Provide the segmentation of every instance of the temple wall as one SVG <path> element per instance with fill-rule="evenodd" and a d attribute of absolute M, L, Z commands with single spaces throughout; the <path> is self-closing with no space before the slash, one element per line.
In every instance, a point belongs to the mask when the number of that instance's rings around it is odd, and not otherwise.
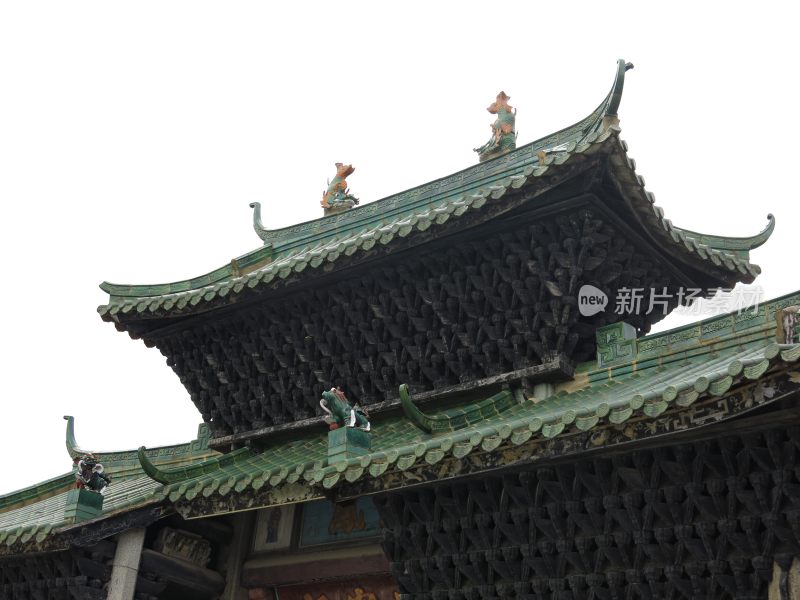
<path fill-rule="evenodd" d="M 668 598 L 742 599 L 787 598 L 775 591 L 774 564 L 788 561 L 792 565 L 785 589 L 795 598 L 798 573 L 796 557 L 800 548 L 800 486 L 795 460 L 800 450 L 800 428 L 794 426 L 769 430 L 538 468 L 503 476 L 495 475 L 430 488 L 385 495 L 377 504 L 387 528 L 384 546 L 405 600 L 523 598 L 534 600 L 567 600 L 585 598 Z"/>

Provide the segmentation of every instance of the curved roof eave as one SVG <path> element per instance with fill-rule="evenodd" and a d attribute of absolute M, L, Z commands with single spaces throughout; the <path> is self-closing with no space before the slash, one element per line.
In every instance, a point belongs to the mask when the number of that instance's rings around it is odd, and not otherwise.
<path fill-rule="evenodd" d="M 714 249 L 738 252 L 747 252 L 763 245 L 771 236 L 774 230 L 776 219 L 771 213 L 767 215 L 767 225 L 760 233 L 747 237 L 733 237 L 705 234 L 677 227 L 675 229 L 681 233 L 685 238 L 695 240 L 698 244 L 702 244 Z"/>
<path fill-rule="evenodd" d="M 257 259 L 275 259 L 281 254 L 290 256 L 302 245 L 341 236 L 342 228 L 351 231 L 377 222 L 374 215 L 378 213 L 384 222 L 387 217 L 398 216 L 431 200 L 435 202 L 448 182 L 464 180 L 477 173 L 490 172 L 489 176 L 478 180 L 475 189 L 486 183 L 507 177 L 509 169 L 517 164 L 538 165 L 540 152 L 560 151 L 566 144 L 585 142 L 589 136 L 604 127 L 606 117 L 615 117 L 624 86 L 625 72 L 633 66 L 622 59 L 617 61 L 617 71 L 611 89 L 606 97 L 592 113 L 576 123 L 523 146 L 507 154 L 487 162 L 471 166 L 458 172 L 376 201 L 356 207 L 344 213 L 324 217 L 280 229 L 257 231 L 266 245 L 231 261 L 237 264 L 254 262 L 253 257 Z M 228 264 L 198 277 L 162 284 L 129 285 L 104 282 L 99 287 L 113 297 L 144 297 L 191 291 L 235 277 L 236 264 Z M 416 198 L 412 203 L 397 201 Z M 492 171 L 500 171 L 496 177 Z"/>
<path fill-rule="evenodd" d="M 612 89 L 595 111 L 578 123 L 495 159 L 469 168 L 450 176 L 346 212 L 275 231 L 264 246 L 204 276 L 168 284 L 136 286 L 103 283 L 100 288 L 110 294 L 109 303 L 98 308 L 101 317 L 125 329 L 121 321 L 140 318 L 158 318 L 167 314 L 187 314 L 210 309 L 256 287 L 293 280 L 298 274 L 314 272 L 343 257 L 356 256 L 374 247 L 444 223 L 504 197 L 507 193 L 535 183 L 543 176 L 556 176 L 561 166 L 583 156 L 601 153 L 608 155 L 613 174 L 636 217 L 655 242 L 669 250 L 678 260 L 694 265 L 726 284 L 740 280 L 750 282 L 760 273 L 760 267 L 749 263 L 748 250 L 765 242 L 774 228 L 774 217 L 763 232 L 750 238 L 727 238 L 696 233 L 674 226 L 654 202 L 654 196 L 644 188 L 644 179 L 635 173 L 635 162 L 627 156 L 627 145 L 619 137 L 617 111 L 623 88 L 625 72 L 633 66 L 620 59 Z"/>

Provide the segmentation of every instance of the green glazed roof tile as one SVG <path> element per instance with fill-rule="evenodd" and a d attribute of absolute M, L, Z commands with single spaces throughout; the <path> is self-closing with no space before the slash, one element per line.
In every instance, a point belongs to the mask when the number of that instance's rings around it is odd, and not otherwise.
<path fill-rule="evenodd" d="M 587 385 L 580 389 L 560 392 L 536 403 L 528 401 L 503 403 L 504 394 L 465 404 L 429 415 L 418 411 L 409 397 L 406 415 L 376 417 L 371 435 L 372 449 L 369 455 L 354 457 L 329 465 L 327 458 L 327 435 L 325 430 L 309 433 L 289 442 L 276 442 L 259 453 L 240 452 L 227 458 L 228 465 L 206 473 L 197 466 L 191 470 L 200 476 L 171 489 L 170 500 L 190 500 L 202 490 L 210 495 L 235 488 L 240 493 L 297 481 L 330 489 L 344 482 L 353 482 L 365 477 L 379 478 L 391 470 L 405 471 L 421 463 L 433 465 L 450 456 L 462 458 L 474 451 L 493 452 L 505 444 L 520 445 L 535 437 L 554 438 L 573 427 L 584 431 L 603 423 L 622 424 L 633 417 L 654 419 L 670 408 L 681 409 L 688 407 L 703 395 L 723 395 L 737 382 L 758 379 L 777 361 L 795 362 L 800 360 L 800 345 L 779 345 L 774 342 L 774 325 L 769 325 L 777 306 L 762 306 L 761 317 L 738 329 L 724 330 L 714 323 L 734 321 L 734 317 L 727 315 L 703 322 L 710 331 L 723 332 L 713 343 L 692 342 L 687 346 L 667 347 L 657 358 L 647 358 L 651 340 L 656 343 L 663 335 L 670 339 L 681 339 L 684 328 L 639 339 L 641 364 L 635 370 L 626 365 L 615 367 L 612 380 L 607 369 L 588 370 Z M 439 428 L 425 427 L 430 421 L 443 423 Z M 481 415 L 478 419 L 458 420 L 472 414 Z M 796 303 L 795 296 L 780 301 Z M 446 423 L 458 422 L 457 428 Z"/>
<path fill-rule="evenodd" d="M 388 244 L 397 238 L 440 226 L 465 214 L 479 210 L 488 202 L 501 202 L 512 191 L 527 185 L 535 186 L 544 174 L 554 175 L 577 156 L 602 152 L 609 156 L 613 171 L 633 209 L 655 236 L 691 261 L 709 261 L 732 276 L 752 280 L 761 270 L 748 262 L 748 251 L 764 242 L 774 229 L 774 220 L 770 215 L 768 228 L 752 238 L 728 238 L 706 235 L 675 227 L 663 215 L 663 210 L 654 205 L 654 196 L 645 189 L 644 179 L 635 173 L 635 162 L 626 156 L 627 145 L 619 139 L 619 127 L 605 123 L 607 117 L 617 115 L 608 111 L 620 100 L 624 79 L 624 61 L 620 61 L 613 89 L 594 112 L 579 123 L 515 150 L 504 156 L 472 167 L 450 176 L 346 212 L 279 230 L 262 233 L 267 245 L 233 261 L 257 267 L 238 277 L 230 264 L 197 278 L 167 284 L 135 286 L 104 283 L 100 287 L 110 295 L 108 304 L 97 309 L 105 320 L 120 320 L 119 311 L 125 316 L 134 311 L 164 314 L 176 311 L 190 311 L 204 303 L 231 301 L 231 297 L 279 279 L 287 279 L 293 274 L 307 273 L 361 251 L 367 252 L 377 243 Z M 540 165 L 539 151 L 545 151 L 546 157 Z"/>

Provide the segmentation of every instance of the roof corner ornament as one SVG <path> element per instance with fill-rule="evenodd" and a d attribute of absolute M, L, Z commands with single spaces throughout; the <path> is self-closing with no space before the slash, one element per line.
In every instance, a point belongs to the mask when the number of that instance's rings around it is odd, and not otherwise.
<path fill-rule="evenodd" d="M 624 86 L 625 73 L 634 68 L 633 63 L 627 62 L 623 59 L 617 60 L 617 72 L 603 117 L 602 126 L 605 131 L 610 127 L 619 125 L 618 109 L 621 99 Z"/>
<path fill-rule="evenodd" d="M 62 418 L 67 421 L 66 434 L 66 448 L 71 458 L 77 459 L 86 454 L 90 454 L 79 447 L 76 440 L 74 429 L 74 417 L 66 415 Z"/>
<path fill-rule="evenodd" d="M 327 189 L 323 194 L 321 202 L 325 216 L 339 213 L 352 208 L 359 203 L 359 199 L 352 195 L 347 185 L 346 178 L 354 172 L 354 166 L 341 163 L 335 163 L 336 170 L 336 174 L 332 181 L 329 181 Z"/>
<path fill-rule="evenodd" d="M 320 406 L 326 414 L 324 418 L 331 431 L 343 427 L 350 427 L 359 428 L 369 432 L 371 427 L 368 419 L 369 415 L 366 409 L 361 407 L 357 404 L 352 407 L 341 388 L 336 387 L 323 392 L 320 402 Z"/>
<path fill-rule="evenodd" d="M 74 417 L 66 415 L 63 418 L 67 421 L 66 438 L 66 445 L 68 452 L 73 460 L 73 464 L 76 469 L 75 473 L 76 479 L 76 488 L 83 489 L 88 489 L 95 492 L 102 493 L 111 480 L 110 476 L 104 473 L 104 468 L 94 453 L 88 452 L 79 448 L 77 444 L 74 432 Z"/>
<path fill-rule="evenodd" d="M 433 433 L 437 428 L 437 424 L 435 419 L 422 412 L 412 401 L 408 384 L 401 384 L 399 388 L 399 393 L 402 409 L 407 419 L 416 427 L 426 433 Z"/>
<path fill-rule="evenodd" d="M 496 101 L 487 108 L 488 112 L 497 115 L 495 122 L 491 124 L 492 136 L 488 142 L 479 148 L 473 150 L 478 153 L 480 163 L 502 155 L 516 149 L 516 138 L 515 121 L 516 109 L 509 105 L 510 96 L 506 95 L 504 91 L 500 91 L 496 97 Z"/>
<path fill-rule="evenodd" d="M 76 470 L 75 474 L 76 480 L 76 488 L 81 489 L 87 489 L 93 492 L 102 494 L 111 481 L 111 477 L 104 472 L 104 468 L 95 455 L 90 453 L 83 456 L 73 459 Z"/>
<path fill-rule="evenodd" d="M 261 218 L 261 202 L 253 202 L 249 204 L 250 208 L 253 208 L 253 226 L 256 233 L 265 244 L 269 242 L 270 231 L 264 227 Z"/>
<path fill-rule="evenodd" d="M 164 484 L 174 483 L 174 481 L 164 474 L 164 472 L 151 462 L 147 456 L 146 451 L 147 450 L 145 446 L 140 446 L 137 451 L 137 457 L 142 468 L 146 475 L 155 481 Z"/>

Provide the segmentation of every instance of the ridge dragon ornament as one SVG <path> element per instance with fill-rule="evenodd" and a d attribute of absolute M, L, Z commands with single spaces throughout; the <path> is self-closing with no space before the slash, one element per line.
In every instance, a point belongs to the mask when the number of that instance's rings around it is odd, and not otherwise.
<path fill-rule="evenodd" d="M 104 473 L 103 465 L 99 463 L 97 457 L 90 453 L 74 459 L 76 470 L 75 474 L 76 478 L 76 487 L 80 489 L 85 489 L 102 494 L 111 481 L 111 477 Z"/>
<path fill-rule="evenodd" d="M 337 213 L 352 208 L 359 203 L 359 199 L 351 194 L 347 183 L 346 178 L 353 173 L 355 169 L 352 165 L 348 165 L 341 163 L 335 163 L 336 169 L 336 174 L 333 180 L 329 181 L 327 189 L 323 194 L 321 204 L 326 215 Z"/>
<path fill-rule="evenodd" d="M 340 427 L 351 427 L 363 429 L 365 431 L 370 431 L 370 424 L 367 411 L 357 405 L 351 406 L 344 393 L 340 388 L 332 388 L 328 391 L 322 392 L 322 397 L 319 404 L 326 414 L 325 419 L 331 430 L 337 429 Z"/>
<path fill-rule="evenodd" d="M 473 150 L 478 153 L 480 162 L 491 159 L 516 149 L 516 138 L 515 123 L 516 109 L 509 105 L 510 96 L 506 95 L 504 91 L 500 91 L 496 97 L 496 101 L 487 108 L 488 113 L 497 114 L 497 119 L 490 126 L 492 130 L 492 136 L 489 141 L 479 148 Z"/>

